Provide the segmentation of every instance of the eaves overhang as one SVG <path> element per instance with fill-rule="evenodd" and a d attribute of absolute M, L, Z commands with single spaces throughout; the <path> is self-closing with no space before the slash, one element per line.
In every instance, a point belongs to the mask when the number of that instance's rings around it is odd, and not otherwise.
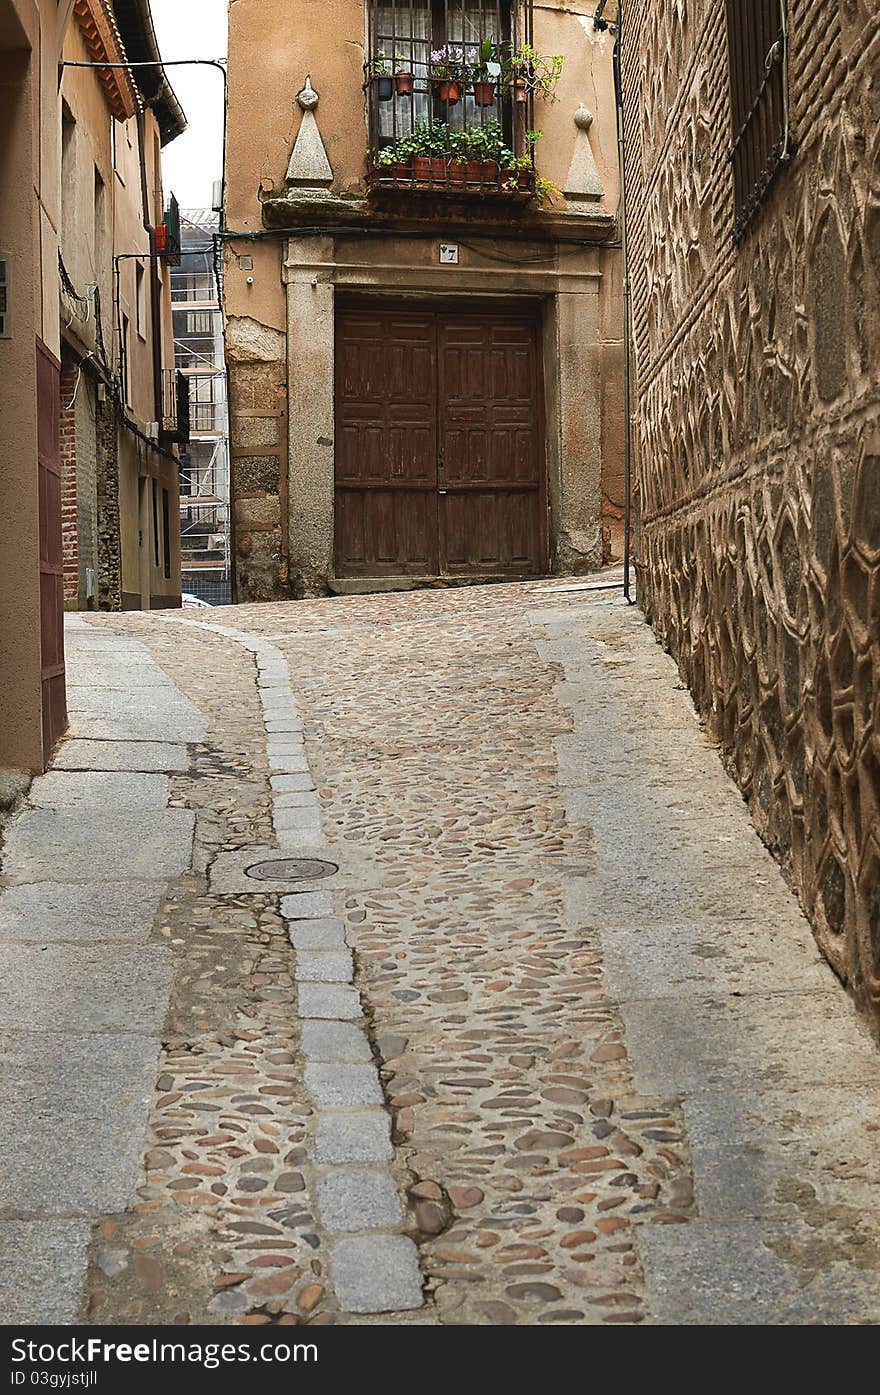
<path fill-rule="evenodd" d="M 166 145 L 183 133 L 187 125 L 186 118 L 164 69 L 154 27 L 149 0 L 113 0 L 112 7 L 128 60 L 132 63 L 144 63 L 152 66 L 132 69 L 132 74 L 144 102 L 152 108 L 158 122 L 162 144 Z"/>
<path fill-rule="evenodd" d="M 125 63 L 127 58 L 109 0 L 74 0 L 73 14 L 92 62 Z M 140 97 L 129 70 L 119 67 L 98 69 L 97 75 L 104 92 L 111 113 L 117 120 L 124 121 L 135 115 L 140 106 Z"/>

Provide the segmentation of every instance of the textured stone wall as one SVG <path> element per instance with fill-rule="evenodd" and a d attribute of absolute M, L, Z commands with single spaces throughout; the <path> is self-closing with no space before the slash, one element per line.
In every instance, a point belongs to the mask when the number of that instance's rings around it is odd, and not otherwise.
<path fill-rule="evenodd" d="M 98 605 L 101 610 L 118 611 L 122 610 L 122 569 L 117 416 L 113 403 L 109 399 L 96 403 L 96 465 L 98 589 Z"/>
<path fill-rule="evenodd" d="M 226 328 L 226 356 L 229 386 L 233 538 L 236 593 L 242 600 L 261 601 L 289 598 L 286 511 L 287 477 L 286 423 L 287 379 L 287 337 L 281 332 L 247 317 L 229 317 Z"/>
<path fill-rule="evenodd" d="M 739 782 L 762 836 L 789 871 L 826 956 L 863 1005 L 880 1009 L 880 635 L 880 280 L 880 13 L 874 0 L 793 0 L 788 7 L 792 38 L 790 87 L 795 155 L 734 249 L 725 0 L 628 0 L 624 46 L 633 281 L 641 596 L 652 623 L 673 654 Z"/>

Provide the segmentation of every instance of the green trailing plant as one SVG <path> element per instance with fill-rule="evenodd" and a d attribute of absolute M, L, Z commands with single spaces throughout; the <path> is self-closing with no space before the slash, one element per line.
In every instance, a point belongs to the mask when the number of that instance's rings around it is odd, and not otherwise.
<path fill-rule="evenodd" d="M 494 161 L 504 167 L 511 167 L 516 157 L 506 144 L 503 130 L 500 123 L 493 119 L 481 125 L 475 124 L 450 133 L 450 146 L 453 156 L 458 159 L 485 162 Z"/>
<path fill-rule="evenodd" d="M 368 158 L 374 167 L 380 169 L 390 168 L 396 164 L 405 162 L 406 157 L 402 157 L 399 144 L 382 147 L 374 151 L 367 151 Z"/>
<path fill-rule="evenodd" d="M 384 50 L 378 50 L 369 65 L 369 76 L 373 78 L 391 76 L 392 69 L 390 61 Z"/>
<path fill-rule="evenodd" d="M 553 96 L 561 76 L 564 64 L 564 55 L 544 56 L 530 44 L 523 44 L 519 48 L 507 47 L 502 57 L 502 84 L 505 90 L 521 96 L 535 95 L 547 99 Z"/>
<path fill-rule="evenodd" d="M 535 179 L 534 202 L 541 206 L 552 203 L 561 196 L 561 191 L 554 182 L 538 174 Z"/>
<path fill-rule="evenodd" d="M 510 190 L 521 188 L 520 171 L 533 171 L 535 146 L 543 133 L 539 129 L 525 132 L 526 152 L 519 156 L 508 146 L 501 122 L 494 119 L 482 123 L 452 129 L 445 121 L 417 121 L 411 133 L 400 137 L 393 143 L 367 153 L 374 168 L 385 170 L 399 164 L 404 165 L 418 157 L 434 159 L 443 158 L 455 162 L 477 162 L 481 164 L 496 164 L 501 173 L 502 187 Z M 545 181 L 548 191 L 554 187 Z"/>

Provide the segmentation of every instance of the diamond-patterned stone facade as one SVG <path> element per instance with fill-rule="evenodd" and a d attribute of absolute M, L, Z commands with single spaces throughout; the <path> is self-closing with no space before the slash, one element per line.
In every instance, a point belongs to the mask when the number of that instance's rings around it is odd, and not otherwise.
<path fill-rule="evenodd" d="M 675 657 L 748 802 L 760 833 L 789 871 L 827 957 L 863 1005 L 880 1013 L 880 293 L 880 13 L 872 0 L 792 0 L 787 6 L 791 33 L 790 89 L 795 158 L 778 176 L 738 247 L 734 242 L 725 0 L 632 0 L 627 9 L 624 58 L 634 312 L 638 533 L 642 600 L 655 629 Z"/>

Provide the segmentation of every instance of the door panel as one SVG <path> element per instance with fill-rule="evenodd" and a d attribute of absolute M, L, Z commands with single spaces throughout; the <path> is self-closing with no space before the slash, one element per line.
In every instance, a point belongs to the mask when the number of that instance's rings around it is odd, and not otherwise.
<path fill-rule="evenodd" d="M 485 312 L 425 311 L 378 307 L 340 311 L 337 322 L 336 566 L 338 575 L 530 575 L 542 570 L 545 550 L 536 331 L 532 321 Z"/>
<path fill-rule="evenodd" d="M 40 565 L 43 764 L 48 764 L 52 751 L 68 726 L 65 674 L 62 530 L 62 488 L 60 454 L 60 365 L 38 339 L 37 344 L 37 383 Z"/>
<path fill-rule="evenodd" d="M 542 550 L 539 410 L 535 332 L 531 322 L 474 315 L 443 320 L 438 332 L 441 469 L 441 566 L 450 576 L 475 571 L 523 575 L 540 571 Z"/>
<path fill-rule="evenodd" d="M 433 574 L 437 567 L 436 331 L 432 316 L 413 312 L 378 310 L 340 313 L 337 323 L 336 565 L 338 575 Z"/>

